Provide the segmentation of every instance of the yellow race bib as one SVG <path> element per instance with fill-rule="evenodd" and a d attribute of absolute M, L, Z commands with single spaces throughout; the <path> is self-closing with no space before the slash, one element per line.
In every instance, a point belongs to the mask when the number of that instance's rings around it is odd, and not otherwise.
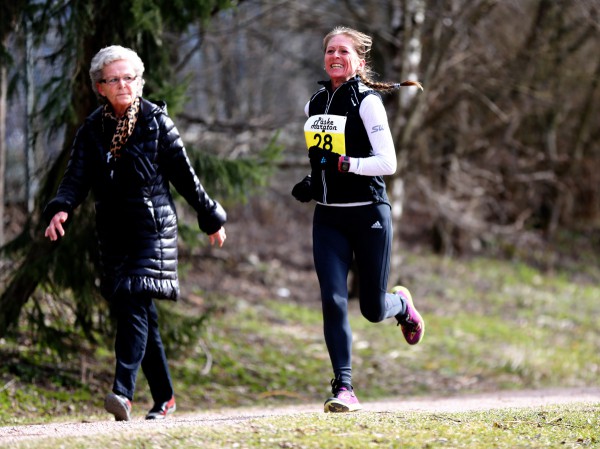
<path fill-rule="evenodd" d="M 304 126 L 304 131 L 307 147 L 317 146 L 325 150 L 334 152 L 340 155 L 346 155 L 345 140 L 345 129 L 347 117 L 343 116 L 322 114 L 324 115 L 316 115 L 309 117 Z"/>

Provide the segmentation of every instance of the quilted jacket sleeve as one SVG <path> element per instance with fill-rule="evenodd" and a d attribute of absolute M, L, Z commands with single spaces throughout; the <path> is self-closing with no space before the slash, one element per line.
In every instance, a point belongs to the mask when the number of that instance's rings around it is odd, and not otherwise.
<path fill-rule="evenodd" d="M 209 196 L 200 182 L 191 164 L 179 133 L 172 120 L 165 114 L 161 114 L 158 119 L 160 129 L 159 156 L 161 165 L 169 181 L 197 213 L 198 223 L 201 230 L 209 235 L 218 231 L 227 219 L 226 212 L 220 204 Z"/>
<path fill-rule="evenodd" d="M 65 172 L 58 189 L 55 197 L 48 203 L 43 212 L 43 219 L 48 223 L 56 213 L 62 211 L 67 212 L 70 216 L 74 209 L 81 204 L 88 194 L 91 186 L 91 178 L 89 170 L 90 163 L 89 152 L 85 150 L 89 145 L 89 135 L 86 129 L 86 124 L 79 128 L 71 150 L 71 154 Z"/>

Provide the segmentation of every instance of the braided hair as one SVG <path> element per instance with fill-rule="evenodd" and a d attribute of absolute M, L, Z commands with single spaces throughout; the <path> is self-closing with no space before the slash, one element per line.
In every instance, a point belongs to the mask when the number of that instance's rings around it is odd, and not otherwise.
<path fill-rule="evenodd" d="M 324 37 L 323 42 L 323 48 L 325 51 L 329 42 L 335 35 L 344 35 L 348 37 L 353 41 L 355 50 L 360 58 L 365 60 L 365 67 L 357 74 L 363 83 L 367 86 L 378 91 L 385 92 L 390 92 L 404 86 L 415 86 L 423 90 L 421 83 L 417 81 L 407 80 L 399 83 L 387 82 L 381 82 L 372 80 L 373 72 L 370 66 L 370 62 L 369 57 L 372 45 L 372 38 L 368 35 L 348 27 L 342 26 L 337 26 Z"/>

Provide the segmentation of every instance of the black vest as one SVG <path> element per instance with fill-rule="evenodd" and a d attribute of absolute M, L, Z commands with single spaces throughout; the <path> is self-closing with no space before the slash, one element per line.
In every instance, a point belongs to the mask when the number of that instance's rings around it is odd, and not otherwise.
<path fill-rule="evenodd" d="M 369 157 L 372 153 L 372 148 L 365 128 L 359 113 L 360 104 L 367 95 L 376 95 L 380 97 L 379 93 L 363 84 L 358 78 L 353 78 L 345 83 L 332 93 L 330 81 L 318 83 L 324 86 L 313 95 L 309 103 L 309 116 L 320 114 L 338 115 L 347 117 L 345 132 L 346 155 L 352 157 Z M 313 170 L 311 174 L 312 196 L 314 200 L 325 204 L 366 202 L 385 203 L 389 204 L 385 184 L 381 176 L 364 176 L 351 173 L 343 173 L 332 171 Z"/>

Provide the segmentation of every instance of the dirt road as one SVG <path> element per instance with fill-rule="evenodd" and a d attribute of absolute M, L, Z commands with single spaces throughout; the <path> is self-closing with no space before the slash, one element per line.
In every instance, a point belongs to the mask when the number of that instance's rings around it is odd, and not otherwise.
<path fill-rule="evenodd" d="M 298 406 L 224 409 L 193 413 L 177 413 L 168 419 L 160 422 L 144 420 L 140 417 L 128 422 L 116 422 L 111 420 L 92 422 L 72 422 L 34 425 L 8 426 L 0 426 L 0 447 L 9 447 L 11 443 L 27 439 L 41 439 L 49 437 L 76 437 L 103 434 L 128 430 L 134 432 L 141 431 L 151 425 L 154 430 L 157 425 L 167 429 L 179 426 L 225 426 L 254 419 L 282 415 L 322 413 L 322 404 L 303 404 Z M 583 388 L 581 389 L 563 389 L 516 391 L 509 391 L 476 395 L 430 398 L 409 398 L 363 403 L 365 412 L 395 411 L 455 412 L 510 408 L 536 407 L 557 404 L 581 402 L 599 404 L 600 400 L 600 388 Z"/>

